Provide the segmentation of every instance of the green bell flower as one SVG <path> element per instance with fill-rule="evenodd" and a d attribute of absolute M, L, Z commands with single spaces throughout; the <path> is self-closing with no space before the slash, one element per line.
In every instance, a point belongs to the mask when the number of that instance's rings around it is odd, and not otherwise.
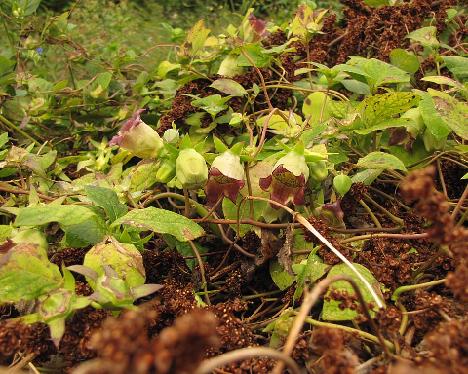
<path fill-rule="evenodd" d="M 117 145 L 129 151 L 133 155 L 145 159 L 157 157 L 164 146 L 163 141 L 159 134 L 140 119 L 140 115 L 143 110 L 138 110 L 122 127 L 118 134 L 111 139 L 108 145 Z"/>
<path fill-rule="evenodd" d="M 304 205 L 304 200 L 305 186 L 309 176 L 309 169 L 306 163 L 304 155 L 295 151 L 291 151 L 283 157 L 279 159 L 273 168 L 272 174 L 264 178 L 260 178 L 259 185 L 264 191 L 270 191 L 270 199 L 284 205 L 288 204 L 291 200 L 296 205 Z M 276 209 L 279 208 L 275 205 L 271 205 Z"/>
<path fill-rule="evenodd" d="M 240 157 L 229 150 L 227 150 L 215 158 L 211 166 L 209 173 L 209 179 L 205 187 L 205 191 L 207 196 L 208 205 L 212 206 L 218 201 L 221 196 L 228 197 L 232 202 L 236 202 L 240 189 L 242 189 L 245 183 L 245 174 L 244 169 L 241 163 Z"/>
<path fill-rule="evenodd" d="M 203 187 L 208 178 L 208 168 L 205 160 L 202 155 L 192 148 L 188 148 L 180 151 L 176 161 L 176 176 L 183 188 L 190 189 L 195 189 Z"/>

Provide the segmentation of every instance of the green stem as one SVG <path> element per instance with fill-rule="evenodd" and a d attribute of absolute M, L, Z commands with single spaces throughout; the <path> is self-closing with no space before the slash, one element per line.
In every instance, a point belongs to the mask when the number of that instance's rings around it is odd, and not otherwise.
<path fill-rule="evenodd" d="M 359 200 L 359 203 L 365 210 L 370 216 L 377 228 L 382 228 L 382 227 L 379 221 L 372 211 L 370 207 L 362 200 Z"/>
<path fill-rule="evenodd" d="M 399 330 L 400 335 L 403 336 L 404 336 L 405 333 L 408 325 L 409 318 L 407 312 L 407 311 L 404 305 L 398 301 L 397 300 L 396 305 L 400 310 L 402 313 L 402 318 Z"/>
<path fill-rule="evenodd" d="M 426 233 L 412 234 L 404 234 L 384 233 L 377 233 L 373 234 L 369 234 L 356 236 L 342 240 L 339 243 L 344 244 L 362 240 L 366 240 L 374 238 L 386 238 L 404 240 L 417 240 L 426 239 L 429 235 Z"/>
<path fill-rule="evenodd" d="M 402 286 L 396 289 L 392 295 L 391 298 L 392 301 L 396 301 L 400 295 L 401 294 L 410 291 L 418 289 L 423 288 L 439 285 L 445 283 L 445 279 L 441 279 L 443 280 L 438 280 L 421 283 L 413 285 L 408 285 Z"/>
<path fill-rule="evenodd" d="M 404 226 L 404 220 L 394 215 L 385 208 L 383 207 L 372 199 L 370 196 L 366 195 L 366 199 L 376 208 L 378 209 L 383 213 L 391 220 L 395 223 L 399 225 Z"/>
<path fill-rule="evenodd" d="M 30 135 L 28 134 L 10 121 L 2 115 L 0 113 L 0 122 L 1 122 L 11 130 L 20 134 L 24 137 L 28 139 L 37 145 L 40 145 L 40 143 Z"/>
<path fill-rule="evenodd" d="M 379 339 L 374 335 L 361 330 L 356 329 L 348 326 L 339 325 L 326 322 L 319 321 L 314 319 L 308 316 L 304 321 L 314 326 L 321 327 L 340 329 L 348 332 L 352 334 L 356 334 L 367 340 L 371 341 L 379 345 Z M 395 347 L 393 343 L 387 340 L 384 340 L 385 345 L 393 352 L 395 351 Z"/>

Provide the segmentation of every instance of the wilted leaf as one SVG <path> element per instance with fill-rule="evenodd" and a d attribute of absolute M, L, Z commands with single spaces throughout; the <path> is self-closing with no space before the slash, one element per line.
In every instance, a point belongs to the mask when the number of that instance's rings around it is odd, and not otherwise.
<path fill-rule="evenodd" d="M 21 301 L 33 300 L 39 296 L 61 286 L 62 278 L 58 266 L 49 262 L 47 255 L 44 249 L 38 246 L 31 244 L 18 244 L 9 250 L 6 254 L 0 255 L 0 304 L 7 303 L 13 303 Z"/>
<path fill-rule="evenodd" d="M 136 287 L 145 283 L 145 271 L 141 254 L 133 244 L 119 243 L 114 239 L 110 239 L 109 241 L 95 245 L 86 253 L 83 264 L 86 267 L 95 271 L 99 277 L 104 275 L 104 265 L 110 265 L 114 271 L 118 274 L 119 278 L 123 280 L 131 287 Z M 87 279 L 94 288 L 95 280 Z"/>
<path fill-rule="evenodd" d="M 210 29 L 206 28 L 203 20 L 199 20 L 189 31 L 187 35 L 186 44 L 191 51 L 191 55 L 196 55 L 203 47 L 208 36 L 210 32 Z"/>
<path fill-rule="evenodd" d="M 247 92 L 240 84 L 235 81 L 231 79 L 221 78 L 220 78 L 216 80 L 209 86 L 225 94 L 233 96 L 243 96 L 247 94 Z"/>
<path fill-rule="evenodd" d="M 414 107 L 419 101 L 419 97 L 413 93 L 401 92 L 394 92 L 390 93 L 373 95 L 366 98 L 359 104 L 358 109 L 361 113 L 361 119 L 363 124 L 364 130 L 375 131 L 384 129 L 390 127 L 397 127 L 396 122 L 397 118 L 396 117 Z M 398 125 L 404 126 L 405 119 Z"/>

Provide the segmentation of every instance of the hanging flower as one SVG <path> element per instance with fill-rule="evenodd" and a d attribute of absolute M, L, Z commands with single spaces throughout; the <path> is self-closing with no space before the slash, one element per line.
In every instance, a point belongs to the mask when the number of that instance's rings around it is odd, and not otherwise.
<path fill-rule="evenodd" d="M 309 169 L 306 163 L 304 156 L 294 151 L 292 151 L 277 161 L 270 176 L 264 178 L 260 178 L 259 184 L 262 189 L 266 191 L 270 190 L 270 199 L 284 205 L 288 204 L 291 200 L 296 205 L 304 205 L 304 196 L 306 183 L 309 177 Z M 273 208 L 279 208 L 278 207 L 272 204 Z"/>
<path fill-rule="evenodd" d="M 215 158 L 210 169 L 209 174 L 208 181 L 205 187 L 208 205 L 212 206 L 218 201 L 221 196 L 227 197 L 234 203 L 236 202 L 239 191 L 245 186 L 245 176 L 244 169 L 240 161 L 240 157 L 228 150 Z"/>
<path fill-rule="evenodd" d="M 134 114 L 130 119 L 126 121 L 117 135 L 113 137 L 109 143 L 109 145 L 117 145 L 127 150 L 132 154 L 143 159 L 156 158 L 163 147 L 163 141 L 157 132 L 141 120 L 140 115 L 144 110 L 140 109 L 134 113 Z"/>
<path fill-rule="evenodd" d="M 181 150 L 176 160 L 176 176 L 183 188 L 194 189 L 202 187 L 208 179 L 208 169 L 205 160 L 202 155 L 192 148 L 191 148 Z"/>

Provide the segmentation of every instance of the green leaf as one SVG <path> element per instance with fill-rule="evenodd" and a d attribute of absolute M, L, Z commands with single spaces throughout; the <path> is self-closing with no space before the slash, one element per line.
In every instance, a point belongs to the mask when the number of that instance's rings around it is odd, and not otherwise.
<path fill-rule="evenodd" d="M 410 83 L 410 75 L 406 72 L 394 66 L 374 58 L 369 59 L 357 56 L 352 56 L 346 64 L 337 65 L 335 69 L 349 73 L 359 75 L 363 77 L 374 92 L 379 87 L 383 85 L 401 83 Z"/>
<path fill-rule="evenodd" d="M 311 251 L 305 263 L 293 264 L 292 266 L 293 270 L 296 275 L 296 288 L 293 297 L 294 300 L 298 300 L 302 295 L 305 282 L 314 283 L 325 275 L 329 267 L 329 265 L 323 263 L 322 259 L 318 256 L 314 254 L 314 251 Z"/>
<path fill-rule="evenodd" d="M 450 128 L 446 122 L 439 113 L 436 107 L 434 99 L 428 94 L 424 93 L 420 102 L 419 105 L 420 112 L 428 131 L 429 131 L 436 140 L 442 140 L 446 138 L 450 132 Z"/>
<path fill-rule="evenodd" d="M 355 319 L 358 315 L 356 311 L 348 308 L 342 309 L 340 307 L 340 302 L 331 298 L 334 291 L 343 292 L 347 293 L 351 297 L 355 296 L 355 292 L 350 283 L 346 281 L 338 281 L 331 284 L 324 298 L 324 303 L 322 311 L 322 318 L 325 320 L 334 321 L 351 320 Z M 368 304 L 375 302 L 371 294 L 365 285 L 346 264 L 339 264 L 332 267 L 327 276 L 327 279 L 336 276 L 340 276 L 344 275 L 349 277 L 356 282 L 362 294 L 365 301 Z M 366 280 L 373 286 L 375 290 L 379 290 L 379 284 L 368 269 L 361 265 L 356 263 L 353 264 Z M 372 310 L 371 312 L 372 316 L 374 313 Z"/>
<path fill-rule="evenodd" d="M 94 204 L 104 209 L 104 210 L 111 222 L 112 222 L 124 215 L 128 210 L 126 206 L 120 202 L 117 195 L 115 191 L 107 188 L 89 185 L 84 188 L 85 189 L 87 196 Z"/>
<path fill-rule="evenodd" d="M 444 59 L 445 64 L 449 70 L 453 75 L 459 79 L 463 79 L 468 77 L 468 58 L 463 56 L 442 56 L 443 61 Z"/>
<path fill-rule="evenodd" d="M 44 249 L 32 244 L 18 244 L 12 248 L 0 258 L 0 304 L 34 300 L 39 296 L 59 287 L 62 282 L 62 278 L 58 266 L 49 262 L 46 253 Z"/>
<path fill-rule="evenodd" d="M 246 58 L 242 53 L 237 59 L 237 65 L 243 67 L 255 66 L 258 67 L 266 67 L 270 65 L 272 60 L 272 57 L 266 53 L 264 49 L 260 45 L 256 44 L 248 44 L 250 45 L 242 46 L 242 51 L 250 57 Z"/>
<path fill-rule="evenodd" d="M 354 79 L 345 79 L 340 82 L 348 91 L 361 95 L 367 95 L 371 94 L 371 90 L 368 84 L 365 83 Z"/>
<path fill-rule="evenodd" d="M 9 136 L 7 132 L 4 132 L 0 134 L 0 148 L 2 148 L 8 141 L 9 140 Z"/>
<path fill-rule="evenodd" d="M 390 60 L 393 65 L 407 72 L 412 74 L 416 73 L 419 69 L 420 65 L 418 57 L 411 52 L 398 48 L 391 51 L 390 56 Z"/>
<path fill-rule="evenodd" d="M 233 96 L 243 96 L 247 94 L 247 92 L 240 84 L 235 81 L 231 79 L 223 78 L 222 78 L 215 80 L 210 86 L 225 94 Z"/>
<path fill-rule="evenodd" d="M 396 157 L 390 154 L 382 152 L 372 152 L 367 155 L 359 159 L 356 166 L 360 168 L 373 169 L 380 169 L 401 170 L 405 171 L 406 167 L 404 166 L 403 162 Z"/>
<path fill-rule="evenodd" d="M 195 255 L 191 246 L 188 242 L 181 242 L 177 240 L 172 236 L 168 235 L 164 235 L 164 239 L 171 249 L 176 249 L 183 257 L 191 257 L 195 256 Z M 196 258 L 190 258 L 185 260 L 186 263 L 189 269 L 192 270 L 199 264 Z M 205 247 L 195 242 L 193 243 L 198 250 L 199 254 L 204 254 L 208 252 L 208 248 Z"/>
<path fill-rule="evenodd" d="M 237 220 L 237 209 L 243 197 L 239 195 L 236 204 L 232 203 L 229 199 L 223 199 L 222 206 L 223 214 L 226 219 Z M 261 216 L 267 204 L 267 202 L 257 200 L 253 202 L 254 208 L 254 219 L 259 219 Z M 241 219 L 250 219 L 250 201 L 244 201 L 241 207 L 239 214 Z M 240 228 L 239 236 L 243 237 L 245 234 L 253 229 L 252 225 L 242 224 L 241 223 Z M 230 225 L 233 229 L 237 231 L 237 225 L 233 224 L 234 225 Z"/>
<path fill-rule="evenodd" d="M 13 229 L 11 225 L 0 225 L 0 243 L 4 242 L 7 239 L 11 236 L 12 232 Z"/>
<path fill-rule="evenodd" d="M 276 134 L 282 135 L 288 137 L 294 137 L 298 135 L 301 131 L 302 118 L 295 113 L 289 113 L 284 110 L 283 114 L 288 120 L 287 122 L 281 115 L 277 114 L 273 114 L 270 118 L 268 125 L 268 130 Z M 269 116 L 263 116 L 258 118 L 256 122 L 257 126 L 261 128 L 265 125 L 265 123 Z"/>
<path fill-rule="evenodd" d="M 377 7 L 387 5 L 391 5 L 389 2 L 389 0 L 364 0 L 364 3 L 369 6 L 373 7 Z"/>
<path fill-rule="evenodd" d="M 112 227 L 123 224 L 133 226 L 145 230 L 150 230 L 160 234 L 169 234 L 175 236 L 176 239 L 181 242 L 185 242 L 189 240 L 193 240 L 206 234 L 201 226 L 187 218 L 183 216 L 168 210 L 151 207 L 141 209 L 135 209 L 129 212 L 124 216 L 119 218 L 111 225 Z"/>
<path fill-rule="evenodd" d="M 106 232 L 105 224 L 97 214 L 87 207 L 74 205 L 48 205 L 44 206 L 33 206 L 20 209 L 15 221 L 15 226 L 41 226 L 53 222 L 58 222 L 65 233 L 66 238 L 68 235 L 71 242 L 78 246 L 85 246 L 90 244 L 94 244 L 101 241 Z"/>
<path fill-rule="evenodd" d="M 462 85 L 458 82 L 448 77 L 442 76 L 429 76 L 421 78 L 422 81 L 432 82 L 441 85 L 447 85 L 451 87 L 456 87 L 460 89 L 463 89 L 463 85 Z"/>
<path fill-rule="evenodd" d="M 431 90 L 432 99 L 435 105 L 435 108 L 441 120 L 454 132 L 463 139 L 468 140 L 468 103 L 459 101 L 447 93 Z"/>
<path fill-rule="evenodd" d="M 129 171 L 128 177 L 130 185 L 130 192 L 137 192 L 149 189 L 157 182 L 157 173 L 159 169 L 160 165 L 160 161 L 148 161 L 146 160 L 133 167 Z"/>
<path fill-rule="evenodd" d="M 269 346 L 272 348 L 280 348 L 284 344 L 284 340 L 288 337 L 290 330 L 292 327 L 295 317 L 293 308 L 288 308 L 282 312 L 280 316 L 272 322 L 267 325 L 263 331 L 266 332 L 272 332 Z"/>
<path fill-rule="evenodd" d="M 218 94 L 214 94 L 216 95 L 211 95 L 193 100 L 191 104 L 195 107 L 201 108 L 207 112 L 213 117 L 220 112 L 228 108 L 226 103 L 231 97 L 223 97 Z"/>
<path fill-rule="evenodd" d="M 112 74 L 109 72 L 105 72 L 97 75 L 94 80 L 90 85 L 88 91 L 91 97 L 95 98 L 104 97 L 107 95 L 107 90 L 112 78 Z"/>
<path fill-rule="evenodd" d="M 335 190 L 340 196 L 344 196 L 350 189 L 352 185 L 352 181 L 350 177 L 346 175 L 342 174 L 335 176 L 333 180 L 333 186 Z"/>
<path fill-rule="evenodd" d="M 283 290 L 291 286 L 294 282 L 295 278 L 284 269 L 279 262 L 275 259 L 270 261 L 269 272 L 270 270 L 270 275 L 273 281 L 280 290 Z"/>

